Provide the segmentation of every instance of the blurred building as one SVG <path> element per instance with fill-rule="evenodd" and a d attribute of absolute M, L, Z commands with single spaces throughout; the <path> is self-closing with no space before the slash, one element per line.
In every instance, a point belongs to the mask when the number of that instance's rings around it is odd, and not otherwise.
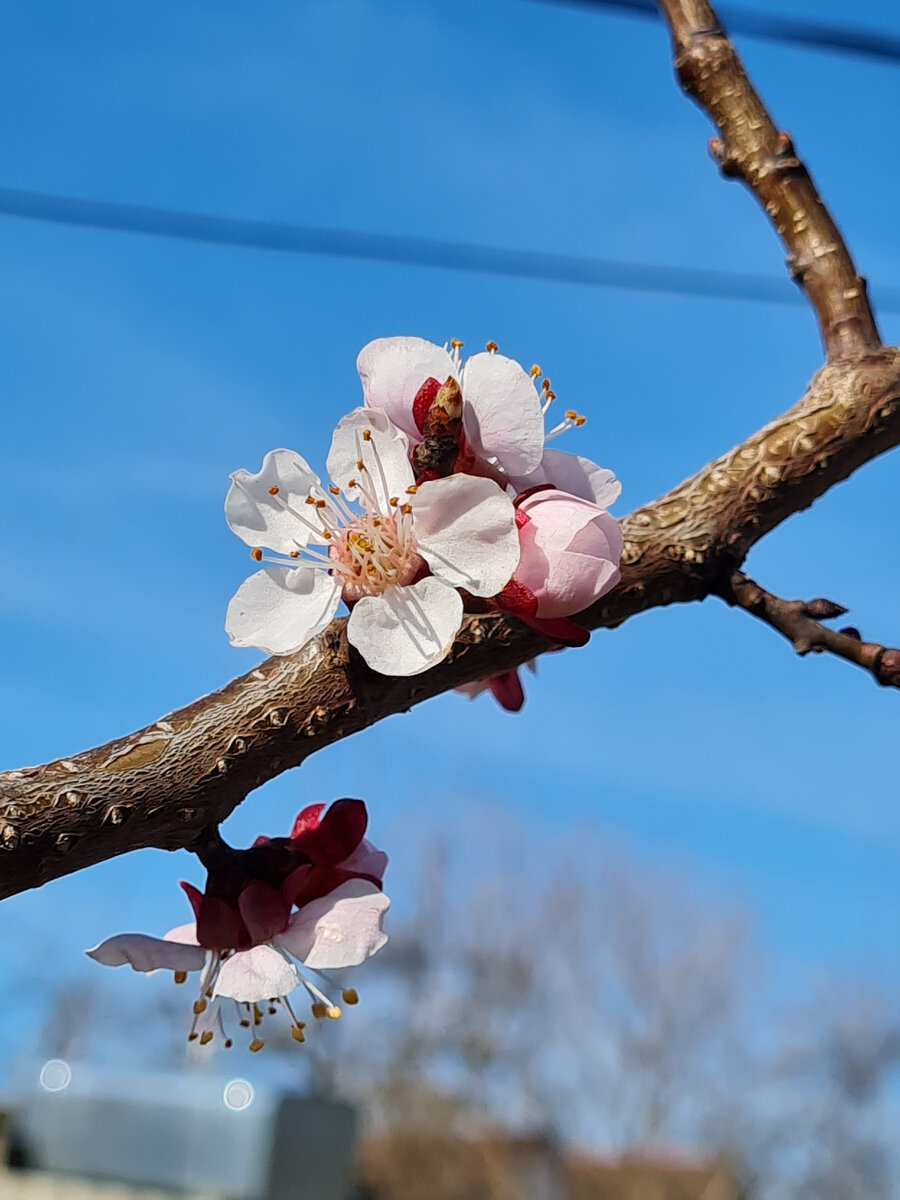
<path fill-rule="evenodd" d="M 21 1089 L 4 1099 L 4 1170 L 0 1180 L 0 1198 L 14 1200 L 147 1200 L 158 1193 L 196 1200 L 348 1200 L 354 1188 L 355 1112 L 346 1104 L 312 1098 L 276 1088 L 260 1088 L 243 1079 L 188 1073 L 172 1075 L 115 1074 L 57 1060 L 44 1065 L 36 1087 Z"/>

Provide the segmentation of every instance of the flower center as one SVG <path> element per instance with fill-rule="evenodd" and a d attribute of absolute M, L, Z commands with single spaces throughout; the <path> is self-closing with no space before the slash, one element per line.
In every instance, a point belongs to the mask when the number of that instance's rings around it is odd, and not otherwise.
<path fill-rule="evenodd" d="M 341 566 L 342 597 L 348 605 L 367 595 L 381 595 L 390 587 L 407 585 L 415 580 L 426 565 L 417 551 L 408 505 L 398 505 L 390 515 L 366 514 L 336 532 L 327 551 L 332 562 Z"/>

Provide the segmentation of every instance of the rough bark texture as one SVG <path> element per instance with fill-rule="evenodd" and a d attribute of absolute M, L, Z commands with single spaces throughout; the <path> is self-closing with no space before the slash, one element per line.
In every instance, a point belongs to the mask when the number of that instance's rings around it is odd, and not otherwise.
<path fill-rule="evenodd" d="M 795 407 L 653 503 L 624 518 L 625 549 L 621 585 L 579 619 L 589 628 L 612 627 L 648 608 L 718 594 L 734 598 L 734 574 L 752 544 L 787 517 L 805 507 L 864 462 L 900 443 L 900 350 L 881 347 L 862 284 L 832 222 L 802 168 L 771 165 L 779 137 L 708 6 L 692 0 L 660 0 L 673 28 L 678 66 L 686 86 L 712 114 L 722 129 L 727 158 L 766 205 L 788 248 L 820 321 L 830 360 Z M 499 673 L 547 649 L 546 641 L 517 622 L 498 614 L 468 617 L 449 659 L 412 680 L 375 676 L 348 647 L 342 620 L 295 656 L 270 660 L 220 690 L 132 735 L 68 759 L 0 775 L 0 896 L 7 896 L 134 848 L 193 846 L 256 787 L 326 745 L 455 686 Z"/>

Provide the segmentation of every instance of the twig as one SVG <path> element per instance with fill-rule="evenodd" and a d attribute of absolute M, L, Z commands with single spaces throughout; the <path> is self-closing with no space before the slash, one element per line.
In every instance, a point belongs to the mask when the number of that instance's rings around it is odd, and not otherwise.
<path fill-rule="evenodd" d="M 881 342 L 866 292 L 866 282 L 857 272 L 843 238 L 786 133 L 778 130 L 747 76 L 711 5 L 704 0 L 657 0 L 672 33 L 675 67 L 683 88 L 712 118 L 721 135 L 710 142 L 710 148 L 724 175 L 741 178 L 753 192 L 775 226 L 788 252 L 788 265 L 794 279 L 801 285 L 816 313 L 829 361 L 879 350 Z"/>
<path fill-rule="evenodd" d="M 727 603 L 744 609 L 779 632 L 790 641 L 798 655 L 828 652 L 853 663 L 871 674 L 879 685 L 900 688 L 900 650 L 875 643 L 863 641 L 855 629 L 834 630 L 822 624 L 821 620 L 835 618 L 847 612 L 844 607 L 824 599 L 808 601 L 782 599 L 767 591 L 740 571 L 735 571 L 720 592 Z"/>

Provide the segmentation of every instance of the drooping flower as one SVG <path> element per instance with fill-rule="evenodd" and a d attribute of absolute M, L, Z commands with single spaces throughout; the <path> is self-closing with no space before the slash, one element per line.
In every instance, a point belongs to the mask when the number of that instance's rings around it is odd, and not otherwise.
<path fill-rule="evenodd" d="M 464 439 L 457 470 L 490 475 L 508 487 L 512 495 L 546 483 L 607 508 L 618 496 L 621 488 L 613 473 L 580 456 L 546 448 L 546 444 L 563 433 L 584 424 L 585 419 L 572 409 L 547 431 L 544 422 L 555 396 L 546 377 L 536 386 L 542 373 L 536 364 L 528 372 L 517 362 L 499 353 L 494 343 L 488 343 L 488 350 L 461 360 L 461 342 L 452 341 L 449 350 L 417 337 L 378 338 L 365 346 L 356 359 L 367 407 L 384 411 L 415 445 L 420 440 L 428 407 L 441 384 L 455 379 L 462 392 Z"/>
<path fill-rule="evenodd" d="M 109 966 L 129 964 L 137 971 L 173 970 L 176 982 L 183 983 L 191 972 L 201 973 L 189 1040 L 207 1044 L 219 1033 L 229 1048 L 233 1041 L 226 1031 L 222 1003 L 232 1000 L 239 1025 L 250 1031 L 250 1050 L 260 1050 L 264 1043 L 259 1034 L 264 1013 L 286 1012 L 294 1040 L 304 1041 L 304 1023 L 298 1019 L 288 997 L 301 985 L 312 1000 L 312 1016 L 338 1018 L 342 1012 L 322 989 L 320 972 L 360 965 L 387 942 L 382 923 L 390 902 L 380 888 L 388 857 L 365 840 L 365 808 L 360 801 L 338 801 L 322 819 L 322 804 L 301 811 L 289 838 L 261 839 L 247 851 L 235 851 L 221 843 L 212 848 L 206 892 L 183 884 L 194 909 L 196 921 L 173 929 L 162 938 L 139 934 L 117 934 L 86 953 L 96 961 Z M 345 989 L 341 995 L 346 1004 L 357 1003 L 356 989 Z"/>
<path fill-rule="evenodd" d="M 246 579 L 229 604 L 225 627 L 233 644 L 285 655 L 299 649 L 328 625 L 341 599 L 351 608 L 346 636 L 372 669 L 388 675 L 415 675 L 445 658 L 462 623 L 461 587 L 473 596 L 488 597 L 501 590 L 513 573 L 520 553 L 511 499 L 490 479 L 460 474 L 415 485 L 408 438 L 379 410 L 358 408 L 340 421 L 326 463 L 333 484 L 325 487 L 303 458 L 288 449 L 267 453 L 259 472 L 235 471 L 225 506 L 230 529 L 253 548 L 253 558 L 272 564 Z M 264 557 L 263 548 L 283 557 Z"/>

